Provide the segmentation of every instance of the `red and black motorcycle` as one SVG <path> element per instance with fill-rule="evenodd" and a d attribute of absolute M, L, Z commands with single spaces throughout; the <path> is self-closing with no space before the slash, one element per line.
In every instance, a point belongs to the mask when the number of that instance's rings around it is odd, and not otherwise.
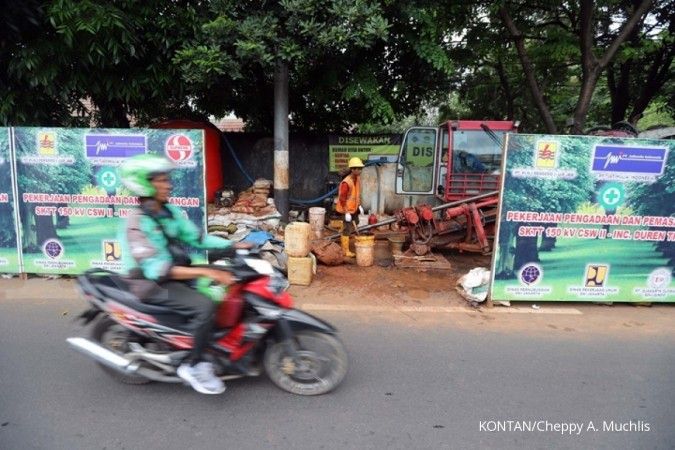
<path fill-rule="evenodd" d="M 344 379 L 348 364 L 346 351 L 331 325 L 309 314 L 293 308 L 293 301 L 287 290 L 287 279 L 267 261 L 260 257 L 259 251 L 229 250 L 222 253 L 223 258 L 208 266 L 230 271 L 237 281 L 230 287 L 216 313 L 216 323 L 210 346 L 205 355 L 214 365 L 217 376 L 224 380 L 259 375 L 262 367 L 272 381 L 283 390 L 302 395 L 319 395 L 333 390 Z M 97 361 L 105 371 L 121 382 L 131 384 L 144 384 L 152 381 L 182 383 L 175 370 L 187 356 L 193 340 L 187 318 L 163 307 L 143 303 L 127 291 L 124 280 L 112 272 L 93 270 L 78 277 L 78 286 L 91 307 L 80 316 L 86 325 L 98 318 L 91 331 L 91 339 L 72 337 L 66 340 L 72 347 Z"/>

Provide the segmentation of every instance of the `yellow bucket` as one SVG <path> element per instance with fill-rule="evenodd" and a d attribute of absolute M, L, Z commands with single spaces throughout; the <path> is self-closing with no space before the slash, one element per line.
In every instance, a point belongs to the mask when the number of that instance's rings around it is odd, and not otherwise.
<path fill-rule="evenodd" d="M 372 266 L 374 262 L 375 235 L 363 235 L 361 236 L 355 236 L 355 245 L 356 260 L 357 266 L 363 267 L 367 267 Z"/>

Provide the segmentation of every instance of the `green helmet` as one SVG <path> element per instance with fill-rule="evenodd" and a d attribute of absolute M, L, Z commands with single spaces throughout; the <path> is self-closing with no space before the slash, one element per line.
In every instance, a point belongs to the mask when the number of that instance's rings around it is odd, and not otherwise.
<path fill-rule="evenodd" d="M 146 154 L 131 157 L 123 163 L 119 170 L 120 177 L 123 185 L 127 188 L 134 194 L 140 197 L 151 197 L 155 195 L 156 190 L 151 181 L 154 176 L 165 173 L 168 173 L 176 167 L 167 159 L 158 155 Z"/>

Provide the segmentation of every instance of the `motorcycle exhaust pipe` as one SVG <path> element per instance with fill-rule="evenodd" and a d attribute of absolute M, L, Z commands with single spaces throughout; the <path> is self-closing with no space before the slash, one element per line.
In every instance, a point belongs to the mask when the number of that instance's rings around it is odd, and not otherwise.
<path fill-rule="evenodd" d="M 71 337 L 66 339 L 67 343 L 76 350 L 87 356 L 88 356 L 105 365 L 122 373 L 127 373 L 136 372 L 137 366 L 135 365 L 131 366 L 132 361 L 117 354 L 109 350 L 90 340 L 80 337 Z"/>

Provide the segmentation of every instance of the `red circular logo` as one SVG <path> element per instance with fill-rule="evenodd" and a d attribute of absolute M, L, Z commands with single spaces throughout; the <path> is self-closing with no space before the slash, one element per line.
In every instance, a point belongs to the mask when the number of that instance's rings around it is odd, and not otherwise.
<path fill-rule="evenodd" d="M 177 134 L 169 137 L 165 144 L 165 153 L 173 162 L 178 162 L 187 160 L 191 158 L 193 151 L 193 146 L 192 142 L 188 136 L 181 134 Z"/>

